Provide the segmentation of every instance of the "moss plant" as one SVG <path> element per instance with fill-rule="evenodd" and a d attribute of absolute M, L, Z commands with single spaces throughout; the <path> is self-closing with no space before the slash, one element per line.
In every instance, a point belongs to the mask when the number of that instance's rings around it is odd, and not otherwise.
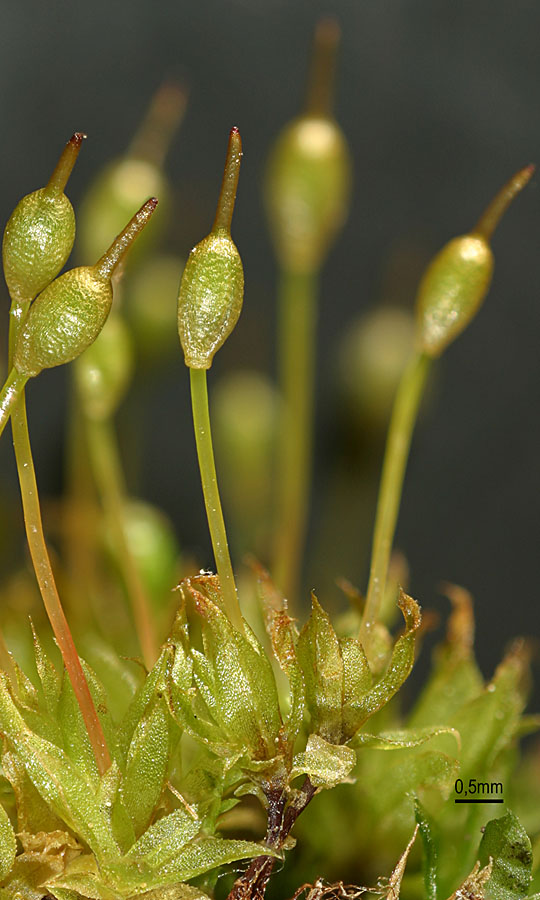
<path fill-rule="evenodd" d="M 400 583 L 405 568 L 391 554 L 412 430 L 431 362 L 470 323 L 487 291 L 492 274 L 491 234 L 508 204 L 533 176 L 529 165 L 508 182 L 470 233 L 449 242 L 430 264 L 418 289 L 415 342 L 395 396 L 381 480 L 367 596 L 342 579 L 349 611 L 333 619 L 313 592 L 310 612 L 301 627 L 290 615 L 288 598 L 298 604 L 310 464 L 314 303 L 320 266 L 345 214 L 349 153 L 328 108 L 337 28 L 328 21 L 319 29 L 308 111 L 280 137 L 270 164 L 267 195 L 282 274 L 283 444 L 277 451 L 280 482 L 273 577 L 253 558 L 246 572 L 231 560 L 218 486 L 207 391 L 207 369 L 240 318 L 244 285 L 242 261 L 230 234 L 243 148 L 238 128 L 231 129 L 214 226 L 188 257 L 178 293 L 177 327 L 190 381 L 196 447 L 217 575 L 184 561 L 180 583 L 173 584 L 175 544 L 162 518 L 129 498 L 112 420 L 129 385 L 133 359 L 128 322 L 112 304 L 127 251 L 154 213 L 155 198 L 128 212 L 132 218 L 96 264 L 61 272 L 75 238 L 75 216 L 63 191 L 83 138 L 74 134 L 47 186 L 23 199 L 7 223 L 4 244 L 4 270 L 12 301 L 8 375 L 0 401 L 2 427 L 11 420 L 27 537 L 35 576 L 61 657 L 45 629 L 18 627 L 32 665 L 21 667 L 0 630 L 0 900 L 262 900 L 264 895 L 351 900 L 369 894 L 391 900 L 539 900 L 540 782 L 537 753 L 519 759 L 518 739 L 540 725 L 538 717 L 524 715 L 528 694 L 530 646 L 516 640 L 487 684 L 475 663 L 472 600 L 463 588 L 445 587 L 453 608 L 425 684 L 411 709 L 403 706 L 401 688 L 411 671 L 429 619 Z M 92 560 L 81 593 L 68 588 L 69 616 L 65 615 L 46 544 L 26 418 L 25 387 L 43 368 L 74 363 L 79 439 L 70 441 L 77 513 L 84 520 L 83 493 L 93 501 L 83 540 Z M 258 420 L 265 435 L 252 435 L 225 404 L 270 395 L 248 379 L 249 390 L 223 392 L 219 413 L 229 446 L 239 446 L 235 463 L 261 504 L 269 498 L 260 464 L 275 441 L 275 398 Z M 115 177 L 99 186 L 99 203 L 82 212 L 87 236 L 97 209 L 118 186 Z M 254 512 L 249 497 L 230 508 L 244 537 Z M 173 590 L 168 608 L 160 596 L 164 581 Z M 120 572 L 123 590 L 109 564 L 111 554 Z M 500 817 L 489 804 L 505 800 Z M 261 508 L 265 534 L 271 514 Z M 257 459 L 245 457 L 247 441 Z M 164 178 L 154 159 L 156 180 Z"/>

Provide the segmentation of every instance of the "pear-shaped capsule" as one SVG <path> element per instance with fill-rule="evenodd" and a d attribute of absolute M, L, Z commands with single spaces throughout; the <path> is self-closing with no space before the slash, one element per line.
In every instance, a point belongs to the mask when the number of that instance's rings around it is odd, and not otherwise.
<path fill-rule="evenodd" d="M 269 159 L 265 188 L 266 202 L 270 228 L 278 259 L 283 268 L 292 272 L 314 271 L 320 267 L 347 214 L 351 181 L 351 161 L 346 139 L 330 111 L 335 55 L 340 31 L 333 21 L 322 21 L 316 29 L 312 72 L 306 112 L 286 126 L 279 136 Z"/>
<path fill-rule="evenodd" d="M 233 128 L 230 133 L 223 182 L 212 232 L 193 248 L 188 258 L 182 278 L 178 301 L 178 331 L 187 367 L 198 369 L 210 369 L 215 353 L 223 344 L 236 325 L 242 308 L 244 283 L 243 268 L 239 253 L 230 235 L 230 230 L 242 154 L 242 143 L 238 128 Z"/>
<path fill-rule="evenodd" d="M 147 223 L 157 205 L 157 200 L 153 197 L 143 205 L 95 266 L 76 267 L 53 281 L 36 299 L 30 309 L 17 344 L 14 360 L 16 371 L 27 376 L 35 376 L 43 369 L 69 362 L 76 358 L 94 341 L 101 331 L 111 308 L 113 294 L 111 279 L 114 271 L 137 236 Z"/>
<path fill-rule="evenodd" d="M 15 208 L 6 225 L 3 241 L 3 261 L 5 277 L 12 300 L 16 302 L 29 302 L 53 280 L 64 265 L 72 249 L 75 236 L 75 218 L 72 206 L 64 191 L 82 144 L 85 134 L 75 133 L 65 147 L 51 178 L 46 186 L 23 197 Z"/>
<path fill-rule="evenodd" d="M 453 239 L 436 255 L 421 280 L 416 302 L 417 340 L 421 351 L 432 357 L 437 357 L 465 329 L 480 307 L 490 286 L 494 261 L 489 242 L 495 228 L 504 212 L 514 197 L 528 183 L 534 171 L 534 166 L 527 166 L 514 175 L 496 196 L 471 233 Z"/>

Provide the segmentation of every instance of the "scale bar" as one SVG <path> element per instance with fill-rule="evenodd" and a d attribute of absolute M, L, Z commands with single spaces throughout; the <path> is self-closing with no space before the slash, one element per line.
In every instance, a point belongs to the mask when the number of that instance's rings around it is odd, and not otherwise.
<path fill-rule="evenodd" d="M 453 802 L 458 803 L 502 803 L 504 802 L 503 798 L 456 798 Z"/>

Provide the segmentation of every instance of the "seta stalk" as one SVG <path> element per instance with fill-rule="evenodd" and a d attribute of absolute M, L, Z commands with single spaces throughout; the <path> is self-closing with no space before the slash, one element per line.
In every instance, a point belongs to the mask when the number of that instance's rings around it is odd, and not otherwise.
<path fill-rule="evenodd" d="M 106 518 L 111 528 L 119 566 L 133 612 L 137 634 L 146 667 L 150 671 L 157 658 L 159 649 L 155 629 L 145 588 L 140 573 L 131 553 L 125 532 L 123 475 L 111 422 L 107 419 L 99 420 L 86 417 L 85 421 L 87 441 L 93 474 L 101 499 Z"/>
<path fill-rule="evenodd" d="M 404 372 L 397 392 L 389 428 L 378 499 L 367 596 L 360 631 L 362 642 L 369 647 L 370 636 L 377 619 L 381 601 L 385 591 L 389 564 L 412 435 L 423 390 L 430 365 L 467 326 L 479 309 L 489 288 L 493 269 L 493 256 L 489 242 L 497 225 L 513 199 L 522 190 L 532 177 L 534 166 L 529 165 L 516 173 L 496 195 L 471 232 L 453 239 L 435 256 L 420 282 L 416 302 L 416 338 L 417 350 Z"/>
<path fill-rule="evenodd" d="M 244 628 L 230 556 L 216 474 L 209 415 L 206 372 L 211 366 L 214 355 L 235 327 L 242 307 L 244 280 L 241 259 L 230 233 L 242 155 L 242 142 L 238 128 L 233 128 L 230 132 L 223 178 L 213 227 L 210 233 L 190 253 L 182 278 L 178 301 L 178 330 L 186 364 L 190 371 L 191 399 L 197 452 L 210 535 L 225 608 L 230 621 L 242 633 Z"/>
<path fill-rule="evenodd" d="M 278 286 L 278 373 L 283 402 L 278 463 L 275 538 L 273 565 L 274 579 L 287 598 L 295 599 L 298 592 L 309 507 L 309 489 L 312 465 L 314 368 L 317 312 L 320 272 L 330 246 L 345 218 L 350 179 L 350 160 L 345 140 L 332 115 L 333 86 L 336 55 L 340 34 L 338 25 L 330 18 L 318 23 L 315 35 L 313 55 L 304 113 L 287 125 L 278 138 L 269 162 L 266 188 L 268 216 L 279 265 Z"/>

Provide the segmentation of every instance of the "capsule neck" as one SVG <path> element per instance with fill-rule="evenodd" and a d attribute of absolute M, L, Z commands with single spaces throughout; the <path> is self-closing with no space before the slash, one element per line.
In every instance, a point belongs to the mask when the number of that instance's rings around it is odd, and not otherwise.
<path fill-rule="evenodd" d="M 219 231 L 230 233 L 242 156 L 242 142 L 238 128 L 234 127 L 230 132 L 223 178 L 214 223 L 212 229 L 213 234 Z"/>
<path fill-rule="evenodd" d="M 67 143 L 47 184 L 43 191 L 46 196 L 52 199 L 61 195 L 64 191 L 80 151 L 83 142 L 86 137 L 84 133 L 76 132 Z"/>
<path fill-rule="evenodd" d="M 332 118 L 333 109 L 335 75 L 337 51 L 340 39 L 340 28 L 335 18 L 329 17 L 320 20 L 316 27 L 314 37 L 311 64 L 306 94 L 305 115 Z"/>
<path fill-rule="evenodd" d="M 156 208 L 158 202 L 156 198 L 150 198 L 133 217 L 125 228 L 117 237 L 106 252 L 95 265 L 94 270 L 98 277 L 108 281 L 123 259 L 135 239 L 145 226 Z"/>
<path fill-rule="evenodd" d="M 500 221 L 516 195 L 527 185 L 535 171 L 535 165 L 528 165 L 513 175 L 512 177 L 495 196 L 482 215 L 473 230 L 473 234 L 483 237 L 486 241 L 490 241 L 493 234 Z"/>

